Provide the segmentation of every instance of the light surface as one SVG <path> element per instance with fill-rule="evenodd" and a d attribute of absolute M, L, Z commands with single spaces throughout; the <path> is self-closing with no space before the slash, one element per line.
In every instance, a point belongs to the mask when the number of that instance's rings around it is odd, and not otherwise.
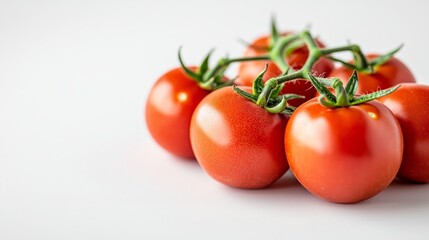
<path fill-rule="evenodd" d="M 177 48 L 182 45 L 185 62 L 196 65 L 211 48 L 216 47 L 215 59 L 227 53 L 238 57 L 244 49 L 237 39 L 250 40 L 268 32 L 270 15 L 275 12 L 281 29 L 299 30 L 311 23 L 313 31 L 331 46 L 344 44 L 349 40 L 359 43 L 366 52 L 385 52 L 405 42 L 405 46 L 398 55 L 414 72 L 419 82 L 429 84 L 427 75 L 429 50 L 427 46 L 429 35 L 426 25 L 429 21 L 428 3 L 421 1 L 288 1 L 99 1 L 0 1 L 0 240 L 97 239 L 426 239 L 429 235 L 429 185 L 409 185 L 397 182 L 372 199 L 355 205 L 332 204 L 312 196 L 289 174 L 268 189 L 253 191 L 228 188 L 209 178 L 195 162 L 177 159 L 160 149 L 147 133 L 143 118 L 143 106 L 150 87 L 161 74 L 178 65 Z"/>

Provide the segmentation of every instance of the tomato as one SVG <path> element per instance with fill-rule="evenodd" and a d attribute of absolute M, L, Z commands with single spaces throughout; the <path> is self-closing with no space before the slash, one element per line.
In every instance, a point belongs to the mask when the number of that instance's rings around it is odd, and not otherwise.
<path fill-rule="evenodd" d="M 236 81 L 236 85 L 252 86 L 253 82 L 268 62 L 268 69 L 263 79 L 266 81 L 271 78 L 281 75 L 282 73 L 275 63 L 271 61 L 252 61 L 248 62 L 240 62 L 239 69 L 238 78 Z M 316 91 L 310 82 L 302 79 L 303 80 L 298 79 L 293 81 L 287 82 L 284 87 L 282 93 L 295 93 L 306 97 L 303 99 L 294 99 L 287 102 L 291 105 L 296 107 L 307 101 L 315 96 Z M 247 50 L 245 51 L 244 56 L 249 57 L 259 56 L 268 54 L 267 49 L 270 43 L 270 36 L 264 36 L 255 40 Z M 296 70 L 301 69 L 308 57 L 309 53 L 307 47 L 303 46 L 293 51 L 286 59 L 289 65 Z M 331 72 L 334 67 L 333 63 L 327 59 L 322 57 L 314 65 L 312 73 L 318 76 L 326 76 Z M 323 43 L 316 41 L 320 47 L 324 47 Z M 288 36 L 289 33 L 283 34 Z"/>
<path fill-rule="evenodd" d="M 404 151 L 402 164 L 398 174 L 400 178 L 412 181 L 425 183 L 429 182 L 429 106 L 426 104 L 429 103 L 429 86 L 409 83 L 407 84 L 401 84 L 401 87 L 394 92 L 386 96 L 379 99 L 383 103 L 392 111 L 399 122 L 402 129 L 404 140 Z"/>
<path fill-rule="evenodd" d="M 359 83 L 357 94 L 364 94 L 374 92 L 381 89 L 386 89 L 397 85 L 401 83 L 415 83 L 416 81 L 412 73 L 408 67 L 402 62 L 398 58 L 393 57 L 385 63 L 375 68 L 375 72 L 371 74 L 368 74 L 361 72 L 358 73 Z M 353 70 L 345 66 L 341 66 L 333 70 L 329 75 L 329 77 L 335 77 L 341 79 L 345 84 L 349 78 L 352 74 Z M 370 54 L 365 57 L 370 60 L 374 59 L 380 55 L 374 54 Z"/>
<path fill-rule="evenodd" d="M 194 80 L 187 76 L 181 68 L 175 68 L 160 77 L 150 91 L 146 104 L 146 110 L 145 114 L 147 126 L 151 135 L 159 145 L 169 152 L 180 157 L 187 158 L 194 158 L 189 135 L 189 131 L 192 115 L 199 102 L 210 92 L 201 88 Z"/>
<path fill-rule="evenodd" d="M 400 167 L 403 149 L 403 143 L 401 131 L 399 124 L 389 109 L 379 102 L 374 101 L 350 107 L 329 109 L 323 106 L 314 98 L 297 108 L 290 119 L 285 132 L 285 149 L 290 168 L 300 183 L 313 194 L 329 201 L 341 203 L 352 203 L 370 198 L 386 188 L 395 177 Z"/>
<path fill-rule="evenodd" d="M 288 170 L 288 166 L 284 150 L 283 137 L 288 117 L 280 114 L 272 114 L 248 100 L 235 93 L 232 87 L 226 87 L 213 92 L 201 101 L 193 115 L 190 130 L 192 146 L 198 162 L 207 174 L 222 183 L 233 187 L 250 189 L 266 187 L 277 180 Z M 242 87 L 246 91 L 251 92 L 251 87 Z"/>

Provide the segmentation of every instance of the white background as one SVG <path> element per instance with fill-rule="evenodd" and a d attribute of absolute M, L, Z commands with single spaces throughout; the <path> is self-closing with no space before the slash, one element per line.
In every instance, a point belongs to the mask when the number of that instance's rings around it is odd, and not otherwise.
<path fill-rule="evenodd" d="M 178 65 L 177 50 L 180 45 L 187 63 L 197 64 L 209 49 L 216 47 L 215 58 L 225 55 L 239 56 L 244 49 L 237 39 L 251 40 L 261 34 L 268 33 L 270 14 L 276 13 L 280 28 L 284 30 L 299 30 L 308 25 L 330 46 L 341 45 L 349 40 L 359 43 L 366 52 L 385 52 L 405 42 L 405 47 L 398 55 L 414 72 L 419 82 L 429 83 L 427 73 L 429 6 L 423 1 L 287 1 L 79 1 L 1 1 L 0 6 L 0 240 L 75 239 L 302 239 L 335 239 L 426 239 L 429 235 L 429 185 L 412 185 L 396 182 L 383 192 L 370 200 L 354 205 L 332 204 L 312 196 L 289 174 L 268 189 L 252 191 L 228 188 L 209 178 L 195 162 L 177 159 L 160 149 L 148 135 L 143 118 L 143 106 L 150 87 L 161 74 Z"/>

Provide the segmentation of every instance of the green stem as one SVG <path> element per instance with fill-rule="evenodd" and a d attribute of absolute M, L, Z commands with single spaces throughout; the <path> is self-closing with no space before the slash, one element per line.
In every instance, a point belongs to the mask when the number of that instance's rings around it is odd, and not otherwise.
<path fill-rule="evenodd" d="M 325 48 L 320 50 L 322 54 L 323 55 L 329 55 L 333 53 L 347 51 L 353 51 L 352 47 L 350 46 L 352 45 L 345 45 L 347 46 L 343 46 L 331 48 Z"/>
<path fill-rule="evenodd" d="M 308 30 L 306 30 L 300 33 L 301 37 L 305 42 L 310 51 L 313 49 L 319 49 L 315 40 L 312 36 Z"/>
<path fill-rule="evenodd" d="M 214 68 L 208 71 L 204 74 L 203 79 L 207 80 L 215 76 L 216 76 L 217 72 L 224 68 L 228 66 L 232 63 L 239 62 L 253 61 L 270 60 L 270 56 L 266 55 L 260 55 L 262 56 L 246 57 L 236 58 L 232 58 L 230 59 L 226 58 L 219 60 L 219 61 Z"/>
<path fill-rule="evenodd" d="M 361 49 L 358 45 L 351 45 L 353 52 L 356 57 L 356 65 L 359 70 L 364 70 L 368 68 L 369 67 L 368 64 L 367 60 Z"/>
<path fill-rule="evenodd" d="M 248 57 L 236 58 L 230 59 L 226 59 L 226 61 L 223 61 L 227 64 L 230 64 L 236 62 L 240 62 L 253 61 L 270 60 L 270 56 L 268 55 L 262 55 L 260 56 Z"/>
<path fill-rule="evenodd" d="M 303 78 L 309 80 L 308 77 L 308 73 L 310 72 L 314 65 L 319 59 L 322 55 L 320 49 L 317 45 L 316 41 L 314 39 L 308 31 L 301 32 L 301 36 L 307 46 L 309 52 L 308 55 L 307 61 L 305 61 L 304 66 L 302 66 L 301 70 L 303 73 Z"/>
<path fill-rule="evenodd" d="M 338 52 L 351 51 L 354 56 L 356 60 L 355 67 L 356 65 L 357 70 L 361 70 L 360 71 L 368 69 L 370 67 L 366 58 L 364 54 L 359 46 L 355 44 L 351 45 L 348 45 L 339 47 L 331 48 L 320 49 L 321 54 L 325 56 L 334 53 Z"/>
<path fill-rule="evenodd" d="M 293 42 L 299 39 L 299 34 L 292 34 L 294 35 L 290 35 L 280 38 L 276 41 L 275 41 L 271 51 L 270 52 L 270 56 L 271 60 L 275 62 L 282 72 L 284 72 L 289 69 L 290 69 L 290 67 L 286 61 L 285 57 L 285 50 L 288 45 Z"/>
<path fill-rule="evenodd" d="M 272 92 L 276 87 L 285 82 L 296 79 L 300 78 L 304 78 L 303 72 L 304 71 L 301 70 L 297 71 L 287 75 L 283 75 L 278 77 L 269 79 L 265 84 L 265 85 L 256 102 L 257 106 L 265 106 Z"/>
<path fill-rule="evenodd" d="M 310 73 L 313 66 L 322 55 L 321 51 L 316 42 L 309 32 L 310 31 L 303 31 L 294 38 L 295 40 L 301 38 L 303 39 L 309 50 L 309 55 L 303 67 L 299 70 L 286 75 L 284 75 L 268 80 L 265 85 L 264 88 L 258 98 L 256 104 L 260 106 L 265 106 L 274 88 L 283 83 L 296 79 L 303 79 L 310 80 L 307 73 Z M 278 40 L 280 43 L 285 44 L 284 46 L 279 46 L 278 48 L 279 50 L 284 49 L 287 41 Z M 273 51 L 278 55 L 273 55 L 278 57 L 279 51 Z"/>

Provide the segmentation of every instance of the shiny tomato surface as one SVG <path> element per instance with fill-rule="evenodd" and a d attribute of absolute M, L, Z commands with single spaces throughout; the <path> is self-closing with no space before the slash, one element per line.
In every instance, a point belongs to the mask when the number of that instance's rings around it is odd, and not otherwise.
<path fill-rule="evenodd" d="M 298 107 L 289 121 L 285 134 L 285 148 L 290 167 L 296 177 L 303 186 L 313 194 L 329 201 L 341 203 L 351 203 L 360 201 L 370 198 L 386 188 L 395 177 L 400 167 L 403 150 L 403 143 L 401 131 L 399 124 L 389 109 L 379 102 L 375 101 L 355 106 L 333 109 L 322 106 L 315 98 Z"/>
<path fill-rule="evenodd" d="M 410 84 L 401 84 L 401 87 L 391 94 L 381 98 L 379 100 L 389 108 L 394 114 L 401 126 L 404 138 L 404 152 L 402 164 L 397 177 L 408 180 L 418 182 L 425 183 L 429 182 L 429 96 L 429 86 L 409 83 Z"/>
<path fill-rule="evenodd" d="M 189 131 L 192 115 L 199 102 L 211 92 L 203 89 L 180 68 L 175 68 L 160 77 L 150 91 L 146 104 L 146 109 L 145 113 L 146 123 L 150 133 L 159 145 L 169 152 L 183 158 L 194 158 L 189 135 Z"/>
<path fill-rule="evenodd" d="M 288 169 L 284 148 L 283 138 L 288 116 L 268 113 L 265 109 L 242 97 L 235 92 L 232 87 L 226 87 L 213 92 L 201 101 L 194 113 L 190 128 L 192 146 L 197 160 L 206 173 L 223 184 L 234 187 L 252 189 L 265 187 L 273 183 L 285 173 Z M 243 90 L 250 92 L 251 88 L 244 86 Z"/>

